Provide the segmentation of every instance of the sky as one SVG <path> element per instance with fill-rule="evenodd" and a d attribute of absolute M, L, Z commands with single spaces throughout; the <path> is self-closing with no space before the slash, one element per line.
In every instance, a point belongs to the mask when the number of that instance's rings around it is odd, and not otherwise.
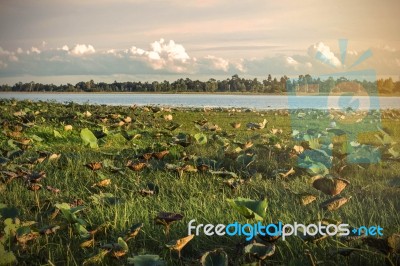
<path fill-rule="evenodd" d="M 235 0 L 156 0 L 152 1 L 136 0 L 92 0 L 78 1 L 38 0 L 34 1 L 18 0 L 1 0 L 0 5 L 0 84 L 13 84 L 19 81 L 61 84 L 75 83 L 92 79 L 96 82 L 131 81 L 174 80 L 181 77 L 204 80 L 211 78 L 224 79 L 236 74 L 248 78 L 265 78 L 270 74 L 277 77 L 285 75 L 293 77 L 303 74 L 322 76 L 372 69 L 377 77 L 392 77 L 395 81 L 400 78 L 400 16 L 400 0 L 379 1 L 363 0 L 292 1 L 254 0 L 241 1 Z"/>

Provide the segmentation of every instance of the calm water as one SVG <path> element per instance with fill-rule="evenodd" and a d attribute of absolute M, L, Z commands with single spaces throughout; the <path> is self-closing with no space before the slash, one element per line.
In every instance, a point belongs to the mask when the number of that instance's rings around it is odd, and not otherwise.
<path fill-rule="evenodd" d="M 319 109 L 352 107 L 354 109 L 375 109 L 400 108 L 400 97 L 377 97 L 357 96 L 353 97 L 343 96 L 295 96 L 243 95 L 222 95 L 200 94 L 99 94 L 62 94 L 40 93 L 0 93 L 0 98 L 14 98 L 19 100 L 28 99 L 35 101 L 54 101 L 63 103 L 70 102 L 96 104 L 119 105 L 153 105 L 195 107 L 227 107 L 259 109 L 281 109 L 314 108 Z"/>

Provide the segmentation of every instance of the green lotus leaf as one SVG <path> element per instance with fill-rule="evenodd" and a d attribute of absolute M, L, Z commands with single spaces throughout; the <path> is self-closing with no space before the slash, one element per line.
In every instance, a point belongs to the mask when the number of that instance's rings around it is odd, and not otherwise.
<path fill-rule="evenodd" d="M 265 219 L 266 217 L 266 211 L 268 204 L 266 199 L 258 201 L 256 200 L 248 199 L 239 197 L 235 199 L 227 199 L 228 203 L 241 214 L 247 219 L 249 219 L 253 218 L 256 220 L 261 221 Z"/>
<path fill-rule="evenodd" d="M 76 232 L 83 238 L 89 238 L 91 235 L 87 229 L 83 225 L 79 223 L 76 223 L 73 225 Z"/>
<path fill-rule="evenodd" d="M 93 133 L 93 132 L 88 129 L 89 128 L 86 128 L 82 129 L 80 134 L 81 138 L 85 145 L 89 145 L 92 148 L 98 148 L 98 141 L 96 137 Z"/>
<path fill-rule="evenodd" d="M 340 129 L 332 128 L 328 128 L 326 131 L 330 133 L 332 133 L 336 135 L 337 136 L 341 136 L 347 134 L 346 132 Z"/>
<path fill-rule="evenodd" d="M 19 210 L 17 208 L 13 207 L 8 207 L 7 205 L 3 204 L 0 203 L 0 218 L 6 219 L 9 218 L 16 218 L 19 214 Z"/>
<path fill-rule="evenodd" d="M 10 251 L 6 251 L 5 248 L 1 242 L 0 244 L 0 265 L 15 265 L 17 261 L 17 260 L 13 252 Z"/>
<path fill-rule="evenodd" d="M 54 137 L 58 138 L 62 138 L 63 137 L 59 131 L 55 130 L 53 130 L 53 133 Z"/>
<path fill-rule="evenodd" d="M 198 133 L 194 135 L 194 137 L 196 141 L 198 144 L 203 145 L 207 143 L 207 138 L 205 134 L 201 133 Z"/>
<path fill-rule="evenodd" d="M 165 265 L 165 261 L 164 261 L 157 255 L 145 254 L 147 255 L 141 255 L 135 256 L 132 258 L 128 258 L 127 261 L 128 264 L 132 264 L 136 266 L 161 266 Z"/>
<path fill-rule="evenodd" d="M 323 164 L 319 162 L 315 163 L 314 163 L 307 167 L 306 170 L 309 174 L 314 175 L 325 175 L 329 173 L 329 171 L 327 167 Z"/>
<path fill-rule="evenodd" d="M 120 237 L 119 237 L 117 242 L 119 243 L 117 244 L 121 247 L 123 251 L 128 252 L 129 250 L 129 248 L 126 242 Z"/>

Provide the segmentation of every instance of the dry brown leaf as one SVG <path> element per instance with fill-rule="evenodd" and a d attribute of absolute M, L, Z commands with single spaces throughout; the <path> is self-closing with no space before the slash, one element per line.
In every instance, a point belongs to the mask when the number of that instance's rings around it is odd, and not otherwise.
<path fill-rule="evenodd" d="M 351 197 L 346 198 L 346 197 L 337 196 L 322 203 L 321 206 L 324 209 L 329 211 L 333 211 L 338 209 L 343 205 L 349 201 Z"/>
<path fill-rule="evenodd" d="M 92 163 L 87 163 L 85 166 L 90 169 L 94 171 L 98 170 L 102 168 L 102 163 L 100 162 L 90 162 Z"/>
<path fill-rule="evenodd" d="M 92 239 L 82 242 L 80 245 L 81 248 L 86 248 L 93 247 L 95 242 L 93 237 Z"/>
<path fill-rule="evenodd" d="M 294 171 L 293 166 L 288 172 L 284 173 L 279 173 L 279 174 L 282 178 L 286 178 L 290 175 L 295 174 L 295 169 Z"/>
<path fill-rule="evenodd" d="M 102 180 L 96 183 L 91 187 L 93 187 L 97 186 L 98 187 L 106 187 L 110 185 L 111 183 L 111 179 L 105 179 L 103 180 Z"/>
<path fill-rule="evenodd" d="M 144 169 L 147 165 L 147 164 L 143 162 L 133 163 L 132 161 L 128 161 L 127 165 L 126 166 L 130 168 L 132 170 L 136 171 L 140 171 Z"/>
<path fill-rule="evenodd" d="M 319 177 L 313 181 L 313 187 L 319 190 L 328 195 L 334 196 L 339 194 L 351 183 L 347 180 L 342 178 L 336 177 Z"/>

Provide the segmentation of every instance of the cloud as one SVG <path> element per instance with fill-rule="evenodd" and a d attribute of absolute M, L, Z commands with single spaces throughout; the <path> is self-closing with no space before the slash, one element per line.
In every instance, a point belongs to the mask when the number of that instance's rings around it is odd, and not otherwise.
<path fill-rule="evenodd" d="M 312 57 L 317 59 L 324 63 L 328 64 L 334 67 L 341 67 L 341 63 L 339 59 L 335 56 L 333 52 L 331 52 L 330 47 L 321 42 L 318 43 L 313 45 L 308 48 L 308 54 Z"/>
<path fill-rule="evenodd" d="M 210 63 L 213 68 L 217 70 L 222 70 L 225 72 L 227 72 L 229 68 L 229 61 L 226 60 L 222 58 L 217 57 L 210 55 L 209 55 L 204 58 L 207 60 L 209 60 Z"/>
<path fill-rule="evenodd" d="M 167 42 L 163 38 L 150 44 L 150 50 L 146 50 L 133 46 L 126 52 L 130 53 L 133 60 L 137 59 L 145 61 L 149 65 L 155 70 L 165 69 L 169 71 L 178 73 L 189 72 L 191 67 L 194 62 L 187 53 L 183 45 L 175 43 L 175 41 L 171 40 Z"/>
<path fill-rule="evenodd" d="M 31 52 L 34 53 L 39 54 L 42 52 L 36 47 L 31 47 Z"/>
<path fill-rule="evenodd" d="M 0 69 L 3 69 L 7 67 L 7 63 L 4 62 L 0 60 Z"/>
<path fill-rule="evenodd" d="M 390 52 L 396 52 L 396 49 L 387 45 L 385 45 L 383 49 Z"/>
<path fill-rule="evenodd" d="M 299 65 L 299 62 L 298 62 L 291 57 L 287 57 L 286 60 L 287 64 L 290 65 L 295 66 Z"/>
<path fill-rule="evenodd" d="M 70 53 L 74 55 L 81 56 L 79 55 L 91 54 L 95 53 L 95 50 L 93 46 L 91 45 L 81 44 L 77 44 L 71 51 L 70 49 Z M 66 50 L 63 48 L 69 48 L 66 46 L 62 46 L 64 47 L 61 49 Z"/>
<path fill-rule="evenodd" d="M 3 60 L 8 60 L 10 62 L 16 62 L 18 61 L 18 57 L 15 54 L 15 52 L 10 52 L 12 51 L 4 50 L 1 46 L 0 49 L 0 58 L 3 58 Z M 4 68 L 8 66 L 8 64 L 4 62 L 2 62 L 2 68 Z M 18 50 L 17 51 L 18 53 Z"/>
<path fill-rule="evenodd" d="M 331 73 L 347 71 L 348 67 L 358 60 L 363 51 L 357 51 L 349 52 L 346 57 L 346 64 L 341 64 L 329 47 L 321 43 L 311 45 L 307 53 L 280 54 L 261 58 L 227 58 L 222 52 L 198 57 L 191 56 L 184 45 L 171 40 L 167 41 L 161 39 L 150 44 L 146 49 L 133 46 L 127 49 L 118 49 L 112 48 L 96 51 L 92 45 L 86 44 L 78 44 L 71 48 L 67 44 L 57 48 L 45 47 L 37 48 L 33 47 L 27 50 L 18 48 L 14 51 L 9 51 L 0 47 L 0 84 L 7 78 L 15 77 L 15 83 L 27 76 L 35 77 L 68 76 L 80 75 L 110 77 L 118 75 L 147 77 L 142 80 L 151 80 L 153 76 L 168 79 L 174 79 L 169 77 L 189 77 L 193 78 L 228 77 L 234 74 L 253 77 L 265 77 L 269 74 L 277 77 L 284 75 L 295 77 L 301 74 L 309 74 L 313 76 L 324 75 Z M 349 70 L 354 71 L 366 69 L 374 69 L 378 75 L 393 75 L 397 77 L 400 72 L 400 50 L 392 52 L 380 47 L 372 49 L 373 56 Z M 332 69 L 331 65 L 339 65 L 339 68 Z M 323 55 L 321 63 L 321 57 L 315 57 L 319 53 Z"/>

